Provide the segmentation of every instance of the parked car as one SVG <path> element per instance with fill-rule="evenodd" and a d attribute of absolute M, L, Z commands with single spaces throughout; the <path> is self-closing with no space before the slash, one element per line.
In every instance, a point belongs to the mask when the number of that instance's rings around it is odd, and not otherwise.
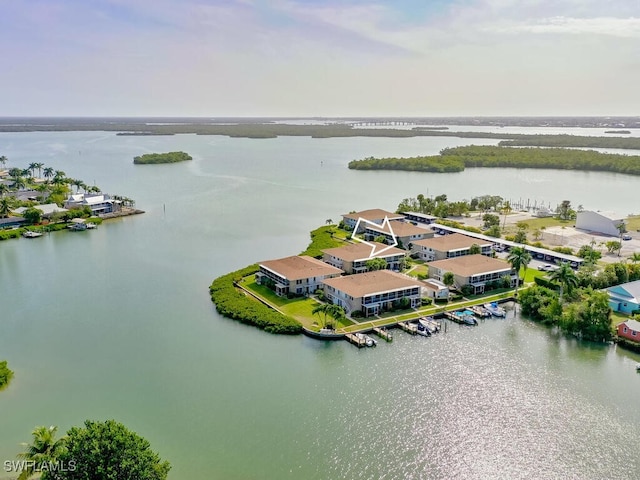
<path fill-rule="evenodd" d="M 622 240 L 631 240 L 632 238 L 630 234 L 626 233 L 622 235 Z"/>

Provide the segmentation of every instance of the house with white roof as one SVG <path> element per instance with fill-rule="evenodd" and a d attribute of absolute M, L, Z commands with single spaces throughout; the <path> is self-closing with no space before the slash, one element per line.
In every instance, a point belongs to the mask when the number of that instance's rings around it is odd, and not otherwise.
<path fill-rule="evenodd" d="M 52 203 L 48 204 L 35 205 L 33 208 L 41 211 L 43 217 L 47 218 L 51 217 L 54 213 L 58 213 L 58 212 L 62 213 L 68 211 L 67 209 L 60 207 L 56 203 Z M 30 207 L 19 207 L 12 211 L 15 213 L 21 215 Z"/>
<path fill-rule="evenodd" d="M 110 195 L 102 193 L 78 193 L 69 195 L 63 206 L 68 209 L 81 208 L 87 206 L 91 209 L 93 214 L 96 215 L 111 213 L 119 210 L 121 205 L 120 201 L 112 199 Z"/>
<path fill-rule="evenodd" d="M 635 281 L 610 287 L 606 289 L 609 296 L 609 304 L 612 310 L 624 313 L 630 313 L 636 310 L 640 309 L 640 280 Z"/>

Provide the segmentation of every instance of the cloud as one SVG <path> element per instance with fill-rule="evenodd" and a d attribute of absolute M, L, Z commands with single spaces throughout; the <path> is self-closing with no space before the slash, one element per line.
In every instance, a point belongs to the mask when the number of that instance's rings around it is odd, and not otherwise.
<path fill-rule="evenodd" d="M 640 38 L 640 18 L 619 18 L 609 17 L 587 18 L 555 17 L 543 19 L 533 23 L 524 23 L 503 27 L 486 28 L 486 31 L 491 31 L 495 33 L 531 33 L 538 34 L 603 35 L 626 38 Z"/>

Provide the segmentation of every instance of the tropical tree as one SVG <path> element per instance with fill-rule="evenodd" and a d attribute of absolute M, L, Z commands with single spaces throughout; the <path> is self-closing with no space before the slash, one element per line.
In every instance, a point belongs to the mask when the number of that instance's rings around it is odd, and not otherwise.
<path fill-rule="evenodd" d="M 28 171 L 31 172 L 31 175 L 33 178 L 35 171 L 38 167 L 37 168 L 38 163 L 34 162 L 31 162 L 27 168 Z"/>
<path fill-rule="evenodd" d="M 511 213 L 512 209 L 512 208 L 509 201 L 506 201 L 503 206 L 502 208 L 502 212 L 504 216 L 503 223 L 503 230 L 504 230 L 506 223 L 506 219 L 508 214 Z"/>
<path fill-rule="evenodd" d="M 18 190 L 26 188 L 27 184 L 25 178 L 21 176 L 16 176 L 18 177 L 14 177 L 13 183 L 13 187 L 17 189 Z"/>
<path fill-rule="evenodd" d="M 0 165 L 4 166 L 6 164 L 8 160 L 6 156 L 2 155 L 1 157 L 0 155 Z"/>
<path fill-rule="evenodd" d="M 453 273 L 453 272 L 448 271 L 447 273 L 446 271 L 442 278 L 442 282 L 448 287 L 452 287 L 454 285 L 455 281 L 455 277 Z"/>
<path fill-rule="evenodd" d="M 469 249 L 469 253 L 470 255 L 479 254 L 481 253 L 481 248 L 477 243 L 476 245 L 475 243 L 471 245 Z"/>
<path fill-rule="evenodd" d="M 0 199 L 0 218 L 3 218 L 8 217 L 11 210 L 11 203 L 8 197 L 3 197 L 1 198 Z"/>
<path fill-rule="evenodd" d="M 161 460 L 158 454 L 151 450 L 149 442 L 138 434 L 129 430 L 122 424 L 113 420 L 102 422 L 86 420 L 83 427 L 74 427 L 69 430 L 65 442 L 65 448 L 58 458 L 65 465 L 76 465 L 74 469 L 69 468 L 55 472 L 56 480 L 165 480 L 171 467 L 169 462 Z"/>
<path fill-rule="evenodd" d="M 514 242 L 523 244 L 527 242 L 527 238 L 526 233 L 524 229 L 518 229 L 515 235 L 514 236 Z"/>
<path fill-rule="evenodd" d="M 373 258 L 366 260 L 365 265 L 368 270 L 369 271 L 373 271 L 382 270 L 386 269 L 387 265 L 388 265 L 386 260 L 381 258 Z"/>
<path fill-rule="evenodd" d="M 42 476 L 43 479 L 49 477 L 47 471 L 41 467 L 44 464 L 50 464 L 59 461 L 60 456 L 65 452 L 65 438 L 56 439 L 57 426 L 53 426 L 47 427 L 41 426 L 35 428 L 32 433 L 33 439 L 31 444 L 25 443 L 21 444 L 26 448 L 26 451 L 17 455 L 19 459 L 26 460 L 25 467 L 19 475 L 18 480 L 23 480 L 27 479 L 37 472 L 42 470 L 46 473 Z"/>
<path fill-rule="evenodd" d="M 513 247 L 509 253 L 507 260 L 515 271 L 517 276 L 516 280 L 516 284 L 515 295 L 517 296 L 520 280 L 520 272 L 521 268 L 524 268 L 525 277 L 528 264 L 531 262 L 532 258 L 530 253 L 523 247 Z"/>
<path fill-rule="evenodd" d="M 33 164 L 36 170 L 37 168 L 38 172 L 38 176 L 40 179 L 41 175 L 42 168 L 44 165 L 44 164 L 40 162 L 37 162 Z"/>
<path fill-rule="evenodd" d="M 550 272 L 549 277 L 552 281 L 558 282 L 560 286 L 559 301 L 561 305 L 562 303 L 564 290 L 569 294 L 578 284 L 578 278 L 568 262 L 563 262 L 558 269 Z"/>
<path fill-rule="evenodd" d="M 326 325 L 326 318 L 331 304 L 325 303 L 320 303 L 314 307 L 311 314 L 315 315 L 317 314 L 319 318 L 321 313 L 322 315 L 323 320 L 322 322 L 322 326 Z"/>
<path fill-rule="evenodd" d="M 636 264 L 636 263 L 640 262 L 640 252 L 635 252 L 628 258 L 630 259 L 632 263 Z"/>
<path fill-rule="evenodd" d="M 15 179 L 17 177 L 22 176 L 22 169 L 16 167 L 9 169 L 9 176 Z"/>
<path fill-rule="evenodd" d="M 47 181 L 54 176 L 54 170 L 52 167 L 48 167 L 43 170 L 43 174 L 45 178 Z"/>
<path fill-rule="evenodd" d="M 326 219 L 325 222 L 326 225 L 330 225 L 333 224 L 333 220 L 329 218 L 330 219 Z"/>
<path fill-rule="evenodd" d="M 8 186 L 5 184 L 4 183 L 0 183 L 0 197 L 4 196 L 9 190 Z"/>
<path fill-rule="evenodd" d="M 558 213 L 560 218 L 564 220 L 569 220 L 567 219 L 571 218 L 572 213 L 571 204 L 569 200 L 563 200 L 561 204 L 558 207 Z"/>
<path fill-rule="evenodd" d="M 42 218 L 42 211 L 36 208 L 32 207 L 31 207 L 24 211 L 23 216 L 28 223 L 31 224 L 37 224 L 41 222 Z"/>
<path fill-rule="evenodd" d="M 534 240 L 537 241 L 541 239 L 542 237 L 542 230 L 540 229 L 536 229 L 532 232 Z"/>

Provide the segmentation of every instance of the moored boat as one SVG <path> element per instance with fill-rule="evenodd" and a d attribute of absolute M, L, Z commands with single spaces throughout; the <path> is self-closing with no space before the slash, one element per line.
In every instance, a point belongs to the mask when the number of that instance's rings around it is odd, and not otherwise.
<path fill-rule="evenodd" d="M 422 326 L 431 334 L 438 332 L 439 328 L 435 323 L 437 323 L 430 317 L 420 317 L 418 321 L 418 324 Z"/>
<path fill-rule="evenodd" d="M 25 238 L 37 238 L 43 236 L 43 233 L 41 232 L 37 232 L 29 230 L 26 231 L 22 233 L 22 235 Z"/>
<path fill-rule="evenodd" d="M 420 320 L 417 325 L 417 331 L 418 335 L 421 335 L 427 337 L 431 336 L 431 332 Z"/>
<path fill-rule="evenodd" d="M 492 315 L 498 317 L 504 317 L 506 316 L 506 312 L 504 308 L 500 307 L 497 302 L 490 302 L 492 303 L 487 303 L 483 305 L 484 308 L 488 310 L 491 314 Z"/>
<path fill-rule="evenodd" d="M 491 316 L 491 313 L 485 308 L 479 305 L 475 305 L 470 307 L 470 310 L 477 316 L 481 318 L 486 318 Z"/>

